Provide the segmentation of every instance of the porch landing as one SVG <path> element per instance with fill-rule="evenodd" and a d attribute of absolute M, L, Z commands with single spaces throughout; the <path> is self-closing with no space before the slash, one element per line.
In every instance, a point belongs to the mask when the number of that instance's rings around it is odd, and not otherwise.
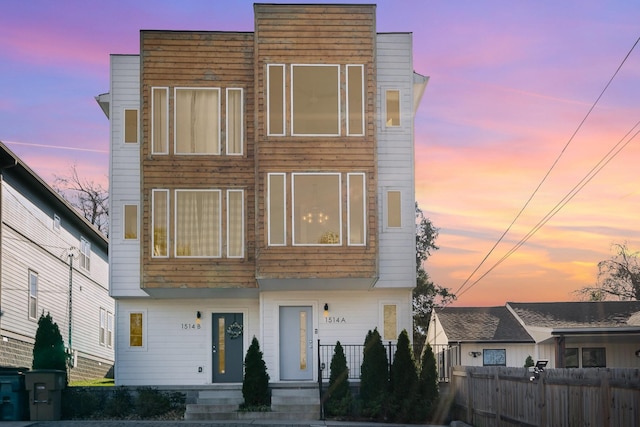
<path fill-rule="evenodd" d="M 198 391 L 196 403 L 186 404 L 185 420 L 313 420 L 320 420 L 320 403 L 319 392 L 317 383 L 301 382 L 293 382 L 289 383 L 270 384 L 271 394 L 271 412 L 241 412 L 237 410 L 244 400 L 242 394 L 242 384 L 231 384 L 219 385 Z"/>

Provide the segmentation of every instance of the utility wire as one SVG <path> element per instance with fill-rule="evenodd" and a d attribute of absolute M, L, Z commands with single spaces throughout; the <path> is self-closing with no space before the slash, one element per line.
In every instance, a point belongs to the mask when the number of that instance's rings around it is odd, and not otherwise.
<path fill-rule="evenodd" d="M 612 82 L 635 48 L 640 41 L 640 36 L 635 42 L 601 92 L 573 133 L 555 160 L 533 192 L 507 228 L 492 247 L 479 264 L 472 272 L 454 294 L 457 295 L 462 291 L 472 278 L 485 262 L 508 233 L 519 218 L 526 209 L 559 161 L 564 154 L 566 150 L 582 127 Z M 486 277 L 487 272 L 480 277 Z"/>

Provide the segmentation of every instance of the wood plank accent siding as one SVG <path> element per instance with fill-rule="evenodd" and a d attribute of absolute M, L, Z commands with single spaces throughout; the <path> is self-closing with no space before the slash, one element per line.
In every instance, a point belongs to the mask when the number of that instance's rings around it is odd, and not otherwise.
<path fill-rule="evenodd" d="M 256 213 L 257 279 L 313 278 L 326 279 L 349 278 L 376 278 L 378 273 L 377 178 L 375 106 L 376 94 L 376 53 L 375 5 L 293 5 L 255 4 L 255 18 L 256 172 L 257 200 Z M 340 172 L 342 177 L 342 245 L 338 247 L 292 246 L 291 172 Z M 338 64 L 340 72 L 340 136 L 291 136 L 291 64 Z M 346 174 L 350 172 L 364 172 L 366 176 L 367 237 L 365 246 L 347 246 L 347 197 Z M 267 246 L 267 173 L 286 172 L 287 212 L 286 246 Z M 346 136 L 346 68 L 347 64 L 364 65 L 365 121 L 365 136 Z M 267 87 L 266 76 L 268 64 L 283 64 L 285 75 L 285 136 L 267 136 Z"/>
<path fill-rule="evenodd" d="M 141 163 L 142 179 L 142 223 L 141 227 L 142 257 L 142 288 L 255 288 L 255 200 L 254 138 L 254 42 L 252 33 L 236 33 L 183 31 L 141 31 L 142 125 Z M 173 258 L 175 189 L 222 189 L 222 258 Z M 220 88 L 220 132 L 221 155 L 174 155 L 173 141 L 174 129 L 174 87 L 195 87 Z M 170 189 L 170 203 L 169 258 L 151 258 L 151 233 L 150 206 L 152 189 Z M 226 258 L 226 189 L 243 189 L 245 214 L 245 258 Z M 230 156 L 224 153 L 225 133 L 226 88 L 242 88 L 244 96 L 244 155 Z M 150 137 L 151 87 L 169 87 L 169 155 L 152 155 Z"/>

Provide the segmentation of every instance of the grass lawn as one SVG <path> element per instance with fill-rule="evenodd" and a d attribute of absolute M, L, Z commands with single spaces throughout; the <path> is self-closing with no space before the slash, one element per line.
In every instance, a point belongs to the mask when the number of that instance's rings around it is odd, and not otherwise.
<path fill-rule="evenodd" d="M 79 381 L 74 381 L 69 383 L 69 387 L 86 387 L 109 386 L 114 386 L 114 379 L 100 378 L 99 379 Z"/>

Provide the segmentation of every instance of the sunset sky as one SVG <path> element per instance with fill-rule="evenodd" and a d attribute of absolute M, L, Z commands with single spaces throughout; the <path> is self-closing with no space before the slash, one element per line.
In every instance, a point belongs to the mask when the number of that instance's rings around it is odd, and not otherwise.
<path fill-rule="evenodd" d="M 613 256 L 611 244 L 626 242 L 631 249 L 640 250 L 640 136 L 633 137 L 640 128 L 634 127 L 640 119 L 640 45 L 631 50 L 640 36 L 640 1 L 457 1 L 383 0 L 377 2 L 377 32 L 413 32 L 415 71 L 431 77 L 416 117 L 416 197 L 421 208 L 439 230 L 438 247 L 425 266 L 433 281 L 456 291 L 466 283 L 456 305 L 501 305 L 508 301 L 575 301 L 574 289 L 595 284 L 598 262 Z M 0 11 L 0 139 L 44 179 L 52 183 L 55 174 L 62 175 L 75 163 L 81 176 L 107 185 L 109 138 L 109 124 L 93 97 L 109 90 L 109 54 L 139 54 L 139 29 L 253 31 L 253 1 L 171 1 L 113 0 L 101 2 L 32 0 L 2 2 Z M 628 53 L 628 57 L 581 128 L 580 124 Z M 531 197 L 527 207 L 474 275 L 468 280 Z M 608 162 L 607 154 L 619 143 L 620 153 Z M 530 238 L 508 257 L 509 252 L 528 234 Z M 559 159 L 532 199 L 534 192 L 560 155 Z M 602 170 L 591 179 L 590 170 L 602 166 Z M 585 177 L 587 184 L 571 197 Z M 537 232 L 534 228 L 549 219 Z"/>

